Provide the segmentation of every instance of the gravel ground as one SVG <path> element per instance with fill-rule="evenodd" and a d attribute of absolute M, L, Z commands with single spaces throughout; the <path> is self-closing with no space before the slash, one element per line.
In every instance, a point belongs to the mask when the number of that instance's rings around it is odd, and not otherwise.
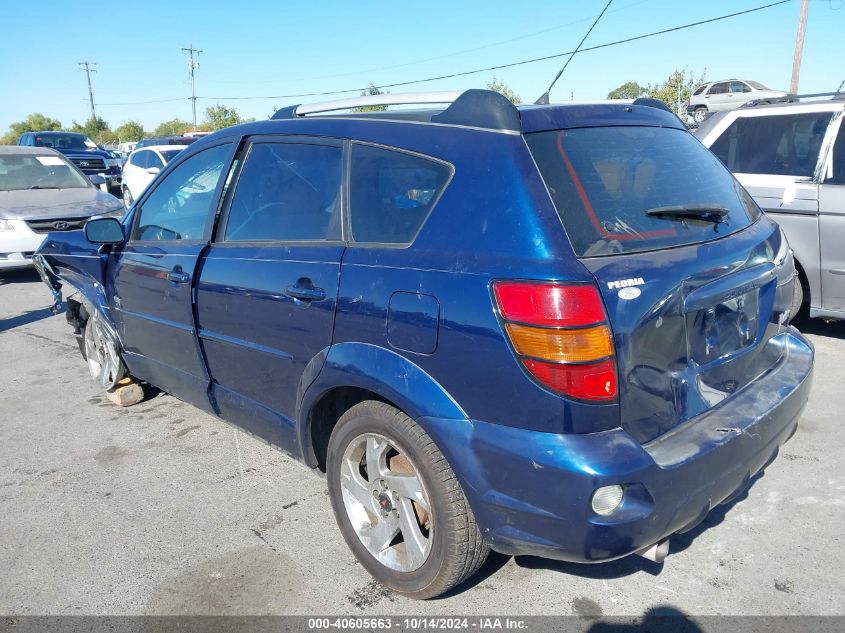
<path fill-rule="evenodd" d="M 32 615 L 167 614 L 465 614 L 641 615 L 655 607 L 690 614 L 845 614 L 845 550 L 842 539 L 845 516 L 845 457 L 840 440 L 843 433 L 845 325 L 805 320 L 800 323 L 817 348 L 814 390 L 796 435 L 746 494 L 729 506 L 715 509 L 698 529 L 672 540 L 671 554 L 662 567 L 636 557 L 602 565 L 582 566 L 532 558 L 493 556 L 474 580 L 445 597 L 423 604 L 397 596 L 374 583 L 349 552 L 335 525 L 323 479 L 269 446 L 163 393 L 126 410 L 109 403 L 89 378 L 75 340 L 62 315 L 49 315 L 50 294 L 33 272 L 0 273 L 0 614 Z"/>

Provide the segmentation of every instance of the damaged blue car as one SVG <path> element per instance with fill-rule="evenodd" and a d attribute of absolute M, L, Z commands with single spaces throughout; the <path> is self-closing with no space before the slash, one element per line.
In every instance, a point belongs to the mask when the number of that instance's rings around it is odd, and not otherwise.
<path fill-rule="evenodd" d="M 787 240 L 722 164 L 670 113 L 648 103 L 515 106 L 493 91 L 471 90 L 456 94 L 380 95 L 280 110 L 272 119 L 228 128 L 198 140 L 171 162 L 122 219 L 94 218 L 80 231 L 49 235 L 36 256 L 37 266 L 57 296 L 67 295 L 67 319 L 82 338 L 89 369 L 104 390 L 126 377 L 149 383 L 269 442 L 325 475 L 340 532 L 359 561 L 379 582 L 404 595 L 429 599 L 451 589 L 479 569 L 490 550 L 592 564 L 635 554 L 662 562 L 672 534 L 692 529 L 717 505 L 737 496 L 795 432 L 810 390 L 814 353 L 810 342 L 789 324 L 797 309 L 795 267 Z M 414 107 L 361 113 L 350 108 L 402 103 Z"/>

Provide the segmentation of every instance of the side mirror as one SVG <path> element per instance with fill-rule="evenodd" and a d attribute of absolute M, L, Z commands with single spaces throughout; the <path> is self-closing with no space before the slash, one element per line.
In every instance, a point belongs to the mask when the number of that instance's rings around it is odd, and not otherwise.
<path fill-rule="evenodd" d="M 122 225 L 116 218 L 110 217 L 90 219 L 84 226 L 85 237 L 89 242 L 97 244 L 118 244 L 123 242 L 125 238 Z"/>
<path fill-rule="evenodd" d="M 147 174 L 156 175 L 160 173 L 160 168 L 158 167 L 151 167 L 146 169 Z"/>
<path fill-rule="evenodd" d="M 104 177 L 98 174 L 93 174 L 88 176 L 89 181 L 95 186 L 99 187 L 106 184 L 106 181 Z"/>

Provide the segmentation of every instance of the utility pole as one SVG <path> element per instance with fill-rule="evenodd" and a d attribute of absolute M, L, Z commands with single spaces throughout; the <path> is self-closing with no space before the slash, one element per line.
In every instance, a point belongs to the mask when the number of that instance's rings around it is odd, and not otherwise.
<path fill-rule="evenodd" d="M 92 66 L 96 66 L 96 62 L 83 61 L 85 62 L 78 62 L 79 67 L 84 67 L 87 77 L 87 79 L 92 120 L 96 120 L 96 118 L 90 72 L 97 72 L 96 69 L 91 68 Z"/>
<path fill-rule="evenodd" d="M 798 29 L 796 39 L 790 87 L 790 93 L 797 94 L 802 56 L 809 0 L 802 0 L 801 11 L 799 19 Z"/>
<path fill-rule="evenodd" d="M 191 95 L 192 105 L 192 117 L 193 131 L 197 132 L 196 117 L 196 106 L 195 83 L 195 70 L 199 69 L 199 62 L 194 62 L 194 53 L 198 55 L 204 51 L 198 49 L 194 49 L 191 42 L 187 48 L 183 47 L 180 51 L 189 53 L 189 72 L 191 83 L 192 97 Z"/>

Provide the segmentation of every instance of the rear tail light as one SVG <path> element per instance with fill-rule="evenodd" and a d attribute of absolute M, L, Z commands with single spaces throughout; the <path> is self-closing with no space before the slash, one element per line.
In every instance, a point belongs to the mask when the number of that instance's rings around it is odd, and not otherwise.
<path fill-rule="evenodd" d="M 612 337 L 599 293 L 593 285 L 542 282 L 500 281 L 493 284 L 494 295 L 509 339 L 516 353 L 526 370 L 538 381 L 553 391 L 583 400 L 600 401 L 614 400 L 617 395 L 617 377 Z"/>

